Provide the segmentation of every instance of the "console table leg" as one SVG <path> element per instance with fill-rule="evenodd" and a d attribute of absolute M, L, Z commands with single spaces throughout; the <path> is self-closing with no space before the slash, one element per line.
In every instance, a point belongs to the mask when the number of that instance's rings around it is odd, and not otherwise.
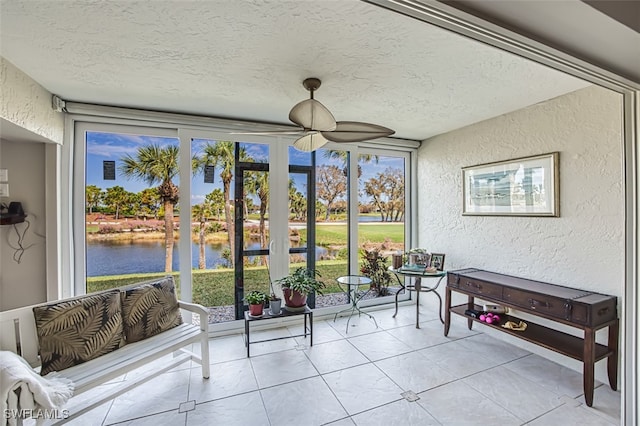
<path fill-rule="evenodd" d="M 608 348 L 612 353 L 607 360 L 607 367 L 608 375 L 610 386 L 613 391 L 617 390 L 618 364 L 618 350 L 619 328 L 619 321 L 617 318 L 614 323 L 608 327 Z"/>
<path fill-rule="evenodd" d="M 449 331 L 450 327 L 451 313 L 450 314 L 451 300 L 451 290 L 448 286 L 445 290 L 445 302 L 444 325 L 444 337 L 448 336 Z"/>
<path fill-rule="evenodd" d="M 591 328 L 585 328 L 584 338 L 583 369 L 583 383 L 586 405 L 591 407 L 593 403 L 594 387 L 594 375 L 595 353 L 595 330 Z"/>
<path fill-rule="evenodd" d="M 472 310 L 474 309 L 474 297 L 472 296 L 468 296 L 468 305 L 467 309 Z M 471 330 L 472 330 L 473 321 L 472 319 L 468 319 L 467 321 L 468 323 L 468 329 Z"/>

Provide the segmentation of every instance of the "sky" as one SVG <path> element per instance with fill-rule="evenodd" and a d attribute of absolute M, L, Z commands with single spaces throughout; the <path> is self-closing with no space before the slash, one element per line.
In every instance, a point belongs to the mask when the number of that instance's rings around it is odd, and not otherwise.
<path fill-rule="evenodd" d="M 95 132 L 86 132 L 86 185 L 95 185 L 103 189 L 115 186 L 121 186 L 130 192 L 139 192 L 148 187 L 146 182 L 134 179 L 129 179 L 123 176 L 119 169 L 122 163 L 121 158 L 126 155 L 135 156 L 138 148 L 152 143 L 164 146 L 170 144 L 179 145 L 179 139 L 173 138 L 126 134 Z M 220 170 L 216 168 L 214 183 L 204 183 L 204 177 L 202 172 L 192 178 L 192 204 L 198 204 L 204 200 L 205 195 L 218 188 L 222 190 L 222 183 L 219 176 Z M 362 172 L 361 180 L 365 181 L 383 171 L 388 167 L 399 168 L 404 168 L 404 159 L 396 157 L 380 157 L 378 164 L 370 163 L 360 168 Z M 268 162 L 268 144 L 248 143 L 244 142 L 240 144 L 255 161 Z M 311 153 L 302 152 L 290 147 L 289 152 L 290 164 L 303 165 L 311 165 Z M 116 180 L 103 180 L 103 165 L 103 161 L 116 161 Z M 328 159 L 318 150 L 316 156 L 317 165 L 334 165 L 343 168 L 342 161 L 335 159 Z M 199 139 L 193 139 L 192 144 L 192 153 L 200 153 L 205 143 L 215 143 L 215 141 Z M 306 184 L 302 182 L 299 174 L 295 181 L 297 188 L 304 193 Z M 174 183 L 179 185 L 179 179 L 175 178 Z"/>

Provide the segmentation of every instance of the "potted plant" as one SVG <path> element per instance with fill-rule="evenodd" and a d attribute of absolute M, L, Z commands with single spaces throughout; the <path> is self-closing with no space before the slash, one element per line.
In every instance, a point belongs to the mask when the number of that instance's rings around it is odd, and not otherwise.
<path fill-rule="evenodd" d="M 387 257 L 381 256 L 378 251 L 374 250 L 370 251 L 364 250 L 363 262 L 360 269 L 360 273 L 372 279 L 371 287 L 377 292 L 378 296 L 385 296 L 389 294 L 388 287 L 391 281 L 392 277 L 388 270 Z"/>
<path fill-rule="evenodd" d="M 281 285 L 284 295 L 285 304 L 284 309 L 293 312 L 303 311 L 306 305 L 307 295 L 314 291 L 319 294 L 323 294 L 322 290 L 326 287 L 325 283 L 317 279 L 321 275 L 315 270 L 301 267 L 296 269 L 293 274 L 287 276 L 276 281 Z"/>
<path fill-rule="evenodd" d="M 279 315 L 281 311 L 281 305 L 282 299 L 276 295 L 273 284 L 270 279 L 270 285 L 271 293 L 269 297 L 269 303 L 271 315 Z"/>
<path fill-rule="evenodd" d="M 268 300 L 268 296 L 264 293 L 260 291 L 255 290 L 250 292 L 245 296 L 245 300 L 249 305 L 249 312 L 250 316 L 257 317 L 262 316 L 263 314 L 264 303 Z"/>

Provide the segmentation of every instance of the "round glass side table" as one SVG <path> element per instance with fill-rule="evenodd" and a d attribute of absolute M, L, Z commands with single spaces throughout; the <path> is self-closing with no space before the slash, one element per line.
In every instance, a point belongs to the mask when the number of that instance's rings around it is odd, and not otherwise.
<path fill-rule="evenodd" d="M 378 327 L 376 319 L 370 314 L 360 309 L 357 303 L 360 300 L 370 292 L 370 285 L 372 281 L 369 277 L 353 275 L 339 277 L 336 279 L 338 283 L 345 285 L 350 296 L 351 302 L 351 306 L 336 313 L 334 317 L 334 323 L 340 313 L 351 311 L 346 326 L 346 332 L 348 332 L 349 323 L 351 318 L 357 310 L 359 317 L 362 313 L 373 320 L 377 329 Z M 358 287 L 367 285 L 369 289 L 358 297 Z"/>

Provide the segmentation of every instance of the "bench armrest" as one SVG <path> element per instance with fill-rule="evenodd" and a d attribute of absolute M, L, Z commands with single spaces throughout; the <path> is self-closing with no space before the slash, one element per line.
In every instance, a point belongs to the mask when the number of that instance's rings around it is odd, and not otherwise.
<path fill-rule="evenodd" d="M 200 318 L 200 327 L 202 331 L 208 332 L 208 310 L 199 304 L 191 303 L 178 300 L 179 306 L 182 309 L 198 314 Z"/>

